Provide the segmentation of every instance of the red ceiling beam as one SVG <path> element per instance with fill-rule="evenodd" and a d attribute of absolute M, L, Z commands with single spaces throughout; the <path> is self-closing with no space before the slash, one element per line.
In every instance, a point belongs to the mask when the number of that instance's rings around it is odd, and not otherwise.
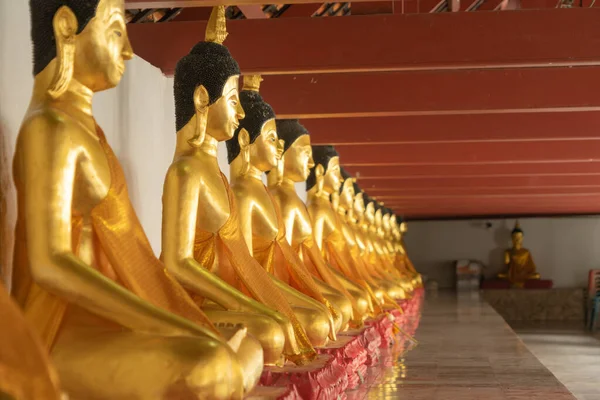
<path fill-rule="evenodd" d="M 588 176 L 544 176 L 498 177 L 494 178 L 486 177 L 440 178 L 402 179 L 359 181 L 361 188 L 369 193 L 375 193 L 392 196 L 401 195 L 408 191 L 426 191 L 447 189 L 451 190 L 455 189 L 470 190 L 476 188 L 494 190 L 511 188 L 512 192 L 522 188 L 536 188 L 540 190 L 550 190 L 554 188 L 568 190 L 587 188 L 600 188 L 600 175 Z"/>
<path fill-rule="evenodd" d="M 280 118 L 333 118 L 348 117 L 428 115 L 547 112 L 600 110 L 600 67 L 581 67 L 577 68 L 563 68 L 487 70 L 428 71 L 348 74 L 318 74 L 291 76 L 286 75 L 267 77 L 262 85 L 261 92 L 266 101 L 270 103 Z"/>
<path fill-rule="evenodd" d="M 546 67 L 560 65 L 600 65 L 600 55 L 600 9 L 584 9 L 558 10 L 553 9 L 512 13 L 449 13 L 367 16 L 356 16 L 345 18 L 302 18 L 255 20 L 234 20 L 228 22 L 229 37 L 225 43 L 238 61 L 244 73 L 287 74 L 326 72 L 387 71 L 519 67 Z M 172 74 L 176 63 L 195 43 L 203 38 L 206 22 L 192 21 L 151 24 L 128 24 L 128 31 L 136 54 L 161 69 L 167 74 Z"/>
<path fill-rule="evenodd" d="M 262 11 L 262 5 L 258 4 L 241 4 L 237 6 L 242 12 L 247 19 L 266 19 L 267 15 Z"/>
<path fill-rule="evenodd" d="M 306 4 L 295 4 L 289 5 L 289 7 L 278 17 L 279 19 L 284 18 L 311 17 L 314 13 L 323 3 L 308 3 Z M 356 4 L 362 4 L 361 2 Z"/>
<path fill-rule="evenodd" d="M 472 142 L 527 141 L 550 141 L 564 139 L 600 139 L 600 111 L 590 112 L 497 114 L 451 115 L 388 117 L 309 119 L 303 120 L 304 126 L 310 131 L 312 144 L 349 144 L 358 145 L 379 143 L 383 144 L 430 143 L 446 143 L 453 142 L 468 143 Z"/>
<path fill-rule="evenodd" d="M 507 197 L 525 195 L 545 195 L 549 196 L 578 194 L 585 193 L 589 194 L 594 193 L 600 196 L 600 185 L 588 187 L 581 187 L 577 186 L 573 187 L 516 187 L 494 188 L 444 188 L 414 189 L 407 189 L 396 192 L 380 191 L 371 188 L 367 192 L 371 197 L 375 197 L 379 200 L 385 202 L 397 200 L 422 200 L 430 198 L 463 197 L 466 193 L 470 196 L 500 196 Z"/>
<path fill-rule="evenodd" d="M 460 143 L 436 144 L 424 145 L 420 144 L 356 146 L 335 146 L 339 153 L 342 165 L 442 165 L 453 164 L 464 165 L 497 164 L 555 162 L 579 162 L 600 161 L 600 140 L 592 141 L 565 141 L 548 142 L 543 146 L 535 142 L 525 142 L 518 144 L 508 142 L 494 143 L 473 143 L 466 146 Z"/>
<path fill-rule="evenodd" d="M 404 180 L 418 180 L 432 178 L 468 178 L 485 177 L 490 178 L 505 177 L 509 178 L 520 177 L 564 176 L 568 177 L 587 176 L 600 176 L 600 162 L 577 162 L 545 163 L 479 164 L 475 166 L 466 164 L 446 165 L 405 165 L 383 166 L 376 165 L 368 166 L 345 166 L 349 173 L 358 178 L 360 185 L 372 184 L 379 180 L 384 180 L 388 186 L 402 185 Z"/>
<path fill-rule="evenodd" d="M 503 0 L 484 0 L 483 4 L 476 10 L 479 11 L 491 11 L 498 10 L 500 6 L 503 2 Z"/>

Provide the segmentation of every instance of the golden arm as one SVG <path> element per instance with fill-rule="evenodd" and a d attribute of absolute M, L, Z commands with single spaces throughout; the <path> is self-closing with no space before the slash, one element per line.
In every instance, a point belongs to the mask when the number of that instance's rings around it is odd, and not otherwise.
<path fill-rule="evenodd" d="M 194 323 L 151 304 L 106 277 L 75 255 L 72 250 L 71 225 L 71 209 L 78 158 L 86 156 L 78 149 L 73 148 L 69 130 L 74 128 L 62 123 L 49 124 L 38 120 L 30 125 L 26 131 L 21 133 L 19 139 L 22 145 L 22 153 L 28 156 L 21 158 L 24 179 L 26 224 L 28 249 L 32 277 L 39 286 L 92 312 L 138 332 L 153 333 L 167 336 L 174 335 L 206 336 L 224 342 L 208 330 Z"/>
<path fill-rule="evenodd" d="M 193 254 L 196 223 L 199 203 L 200 179 L 188 173 L 175 163 L 170 168 L 165 179 L 163 198 L 163 217 L 162 242 L 163 260 L 168 270 L 187 288 L 198 294 L 211 300 L 230 311 L 238 311 L 257 312 L 271 316 L 281 320 L 285 318 L 277 312 L 247 296 L 227 283 L 196 261 Z"/>

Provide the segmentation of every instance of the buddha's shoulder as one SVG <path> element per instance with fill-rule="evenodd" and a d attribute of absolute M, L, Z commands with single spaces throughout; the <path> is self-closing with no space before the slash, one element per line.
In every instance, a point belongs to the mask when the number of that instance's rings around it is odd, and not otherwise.
<path fill-rule="evenodd" d="M 26 115 L 20 127 L 18 139 L 18 144 L 25 142 L 35 141 L 46 146 L 52 146 L 56 144 L 68 145 L 74 147 L 78 147 L 81 141 L 77 139 L 88 135 L 82 124 L 61 111 L 50 108 L 46 108 L 30 112 Z M 69 140 L 64 140 L 67 136 Z"/>
<path fill-rule="evenodd" d="M 181 177 L 192 177 L 199 176 L 202 170 L 201 168 L 201 164 L 198 160 L 193 157 L 189 156 L 182 156 L 175 159 L 171 164 L 168 169 L 167 175 L 175 175 Z"/>

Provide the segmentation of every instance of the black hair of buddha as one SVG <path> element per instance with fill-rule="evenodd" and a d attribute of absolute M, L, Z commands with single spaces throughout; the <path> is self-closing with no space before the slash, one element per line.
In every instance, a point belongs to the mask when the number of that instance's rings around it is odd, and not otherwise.
<path fill-rule="evenodd" d="M 34 76 L 41 72 L 57 55 L 56 41 L 54 35 L 53 20 L 54 16 L 60 7 L 67 6 L 71 9 L 77 18 L 78 28 L 76 34 L 80 34 L 90 21 L 96 14 L 97 8 L 100 0 L 30 0 L 31 37 L 33 45 L 33 72 Z"/>
<path fill-rule="evenodd" d="M 239 66 L 226 47 L 220 44 L 211 42 L 199 42 L 191 49 L 189 54 L 181 58 L 176 65 L 174 76 L 174 88 L 176 123 L 177 132 L 186 125 L 195 114 L 194 93 L 198 86 L 203 85 L 207 90 L 209 97 L 209 105 L 213 104 L 222 97 L 225 84 L 229 78 L 240 74 Z"/>
<path fill-rule="evenodd" d="M 523 235 L 524 235 L 524 231 L 519 227 L 516 227 L 512 230 L 511 235 L 511 236 L 516 234 L 521 233 Z"/>
<path fill-rule="evenodd" d="M 354 183 L 353 181 L 353 186 L 355 194 L 356 195 L 362 192 L 361 188 L 360 187 L 357 183 L 356 180 Z"/>
<path fill-rule="evenodd" d="M 306 191 L 310 190 L 316 183 L 316 174 L 315 176 L 316 167 L 319 164 L 323 166 L 325 172 L 327 171 L 328 165 L 330 160 L 335 157 L 339 157 L 339 155 L 333 146 L 329 145 L 313 145 L 312 148 L 313 158 L 315 165 L 315 167 L 311 168 L 309 175 L 306 181 Z"/>
<path fill-rule="evenodd" d="M 240 121 L 240 125 L 236 130 L 233 137 L 226 142 L 229 165 L 238 156 L 241 150 L 239 143 L 239 134 L 242 129 L 246 129 L 249 135 L 251 144 L 260 136 L 262 128 L 266 122 L 276 117 L 275 113 L 270 105 L 264 101 L 259 92 L 248 90 L 244 90 L 240 92 L 240 102 L 245 114 L 245 118 Z"/>
<path fill-rule="evenodd" d="M 276 122 L 278 137 L 284 140 L 284 153 L 290 148 L 297 139 L 304 135 L 309 135 L 308 130 L 302 125 L 300 123 L 298 119 L 277 119 Z"/>

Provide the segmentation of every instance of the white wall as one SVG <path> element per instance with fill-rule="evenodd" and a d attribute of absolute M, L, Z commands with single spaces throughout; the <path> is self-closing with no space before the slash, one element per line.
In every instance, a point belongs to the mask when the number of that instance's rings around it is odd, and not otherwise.
<path fill-rule="evenodd" d="M 118 88 L 96 94 L 94 101 L 94 114 L 124 168 L 132 202 L 155 252 L 160 253 L 162 187 L 165 174 L 172 159 L 175 143 L 175 121 L 172 77 L 166 77 L 156 68 L 137 57 L 127 63 L 125 75 Z M 0 0 L 0 129 L 5 145 L 3 150 L 10 166 L 20 123 L 27 108 L 33 83 L 28 0 Z M 229 177 L 225 145 L 221 143 L 219 149 L 219 162 L 224 173 Z M 14 224 L 15 208 L 14 203 L 9 205 L 8 220 L 9 232 Z M 305 198 L 304 184 L 299 184 L 299 194 Z M 11 177 L 10 171 L 3 171 L 2 176 Z"/>
<path fill-rule="evenodd" d="M 453 285 L 454 279 L 453 261 L 460 259 L 480 260 L 486 267 L 487 276 L 492 276 L 502 269 L 504 249 L 510 246 L 510 233 L 514 225 L 514 219 L 508 220 L 415 221 L 408 224 L 409 230 L 406 240 L 407 249 L 413 261 L 418 269 L 439 282 L 440 287 L 448 287 Z M 520 219 L 521 226 L 525 233 L 524 246 L 531 251 L 539 272 L 543 278 L 554 280 L 555 287 L 587 287 L 587 270 L 600 267 L 600 217 L 578 217 L 556 218 Z M 484 223 L 490 222 L 493 226 L 488 229 Z"/>

